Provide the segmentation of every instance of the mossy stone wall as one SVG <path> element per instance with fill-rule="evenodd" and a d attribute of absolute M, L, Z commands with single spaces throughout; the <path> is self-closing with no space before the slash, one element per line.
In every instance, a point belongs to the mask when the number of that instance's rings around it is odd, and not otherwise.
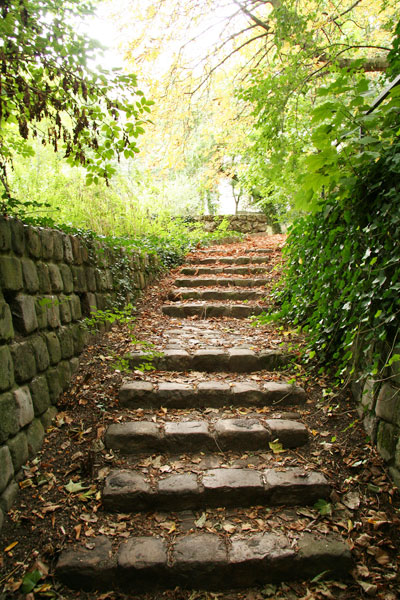
<path fill-rule="evenodd" d="M 160 264 L 154 255 L 129 254 L 120 249 L 113 250 L 98 241 L 90 241 L 55 230 L 31 227 L 17 220 L 0 217 L 0 527 L 16 496 L 21 468 L 27 460 L 35 455 L 41 447 L 45 433 L 57 411 L 57 401 L 79 364 L 79 357 L 87 340 L 87 333 L 81 321 L 95 308 L 103 310 L 133 299 L 156 276 Z"/>

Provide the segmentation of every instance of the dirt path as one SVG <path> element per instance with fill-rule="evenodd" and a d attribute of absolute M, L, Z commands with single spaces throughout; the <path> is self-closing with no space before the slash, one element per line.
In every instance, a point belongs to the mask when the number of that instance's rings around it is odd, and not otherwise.
<path fill-rule="evenodd" d="M 277 277 L 283 236 L 253 238 L 235 246 L 223 246 L 192 253 L 185 265 L 148 290 L 141 301 L 134 334 L 142 342 L 151 343 L 153 371 L 137 369 L 145 362 L 149 347 L 132 341 L 126 326 L 103 335 L 84 352 L 79 372 L 60 402 L 60 412 L 46 438 L 42 453 L 25 468 L 20 497 L 2 531 L 0 599 L 25 597 L 20 585 L 25 575 L 32 598 L 144 598 L 153 599 L 260 598 L 304 599 L 373 597 L 392 600 L 398 597 L 399 497 L 385 473 L 384 466 L 364 434 L 349 396 L 333 389 L 327 379 L 310 377 L 296 361 L 295 343 L 302 343 L 294 331 L 272 326 L 255 329 L 246 318 L 269 304 L 268 293 Z M 35 584 L 34 574 L 37 568 L 44 576 Z M 82 586 L 101 591 L 81 591 Z"/>

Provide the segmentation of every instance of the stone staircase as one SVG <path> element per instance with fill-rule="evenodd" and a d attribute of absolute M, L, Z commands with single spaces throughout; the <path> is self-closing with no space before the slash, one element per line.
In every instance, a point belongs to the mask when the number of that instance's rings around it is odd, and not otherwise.
<path fill-rule="evenodd" d="M 282 463 L 277 457 L 282 449 L 295 449 L 308 444 L 308 432 L 295 410 L 307 401 L 306 392 L 300 387 L 267 376 L 287 364 L 289 357 L 280 351 L 268 348 L 258 353 L 240 342 L 234 333 L 236 320 L 261 312 L 270 255 L 269 248 L 255 248 L 234 256 L 225 256 L 217 249 L 199 252 L 181 269 L 162 311 L 165 316 L 169 344 L 153 362 L 158 371 L 164 371 L 166 381 L 133 380 L 125 383 L 118 392 L 121 411 L 131 411 L 136 419 L 130 420 L 126 415 L 107 429 L 104 442 L 109 452 L 117 457 L 116 463 L 106 479 L 102 494 L 103 509 L 112 513 L 161 512 L 187 524 L 186 531 L 176 533 L 173 526 L 165 535 L 134 536 L 117 543 L 103 534 L 87 547 L 83 545 L 61 553 L 56 572 L 58 578 L 72 588 L 118 590 L 133 593 L 180 587 L 205 590 L 242 589 L 270 582 L 312 578 L 326 571 L 331 578 L 345 576 L 353 564 L 347 544 L 335 535 L 296 530 L 297 516 L 290 507 L 305 507 L 330 496 L 330 482 L 312 464 L 296 463 L 295 452 L 291 461 Z M 265 507 L 265 525 L 273 506 L 283 511 L 291 527 L 284 531 L 272 525 L 264 531 L 255 531 L 248 525 L 241 525 L 243 507 Z M 222 524 L 218 532 L 205 528 L 207 510 L 229 510 L 230 520 L 236 523 L 232 532 Z M 135 352 L 128 357 L 131 368 L 136 369 L 146 358 L 145 353 Z M 148 456 L 162 457 L 163 466 L 157 469 L 144 468 Z M 261 372 L 265 375 L 260 381 L 246 380 L 245 374 Z M 230 334 L 233 341 L 231 348 L 219 347 L 220 338 L 229 339 Z M 144 409 L 154 411 L 153 417 L 139 418 Z M 172 372 L 186 378 L 185 383 L 173 381 Z M 205 272 L 214 277 L 203 278 Z M 182 279 L 181 274 L 194 276 Z"/>

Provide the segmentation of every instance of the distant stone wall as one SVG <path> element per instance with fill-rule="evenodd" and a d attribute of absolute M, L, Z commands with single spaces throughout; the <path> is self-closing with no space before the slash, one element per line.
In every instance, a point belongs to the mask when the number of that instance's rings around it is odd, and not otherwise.
<path fill-rule="evenodd" d="M 400 362 L 396 361 L 379 376 L 379 381 L 368 377 L 360 383 L 353 383 L 352 390 L 358 405 L 358 411 L 368 435 L 376 445 L 379 453 L 388 465 L 389 471 L 396 486 L 400 488 Z M 394 349 L 392 353 L 400 355 L 400 345 L 393 343 Z M 383 351 L 381 356 L 387 356 L 387 352 Z"/>
<path fill-rule="evenodd" d="M 273 232 L 266 215 L 262 213 L 241 213 L 243 214 L 232 215 L 204 216 L 194 217 L 193 220 L 195 221 L 204 223 L 205 229 L 211 232 L 215 230 L 224 218 L 229 221 L 229 229 L 243 233 L 248 234 L 267 233 L 272 234 Z"/>
<path fill-rule="evenodd" d="M 54 230 L 31 227 L 16 220 L 0 217 L 0 526 L 17 493 L 20 470 L 26 461 L 37 453 L 41 447 L 46 429 L 57 412 L 56 403 L 79 364 L 79 356 L 88 337 L 82 323 L 82 317 L 89 315 L 92 307 L 103 309 L 111 308 L 122 297 L 128 300 L 146 286 L 160 268 L 155 257 L 115 251 L 97 241 L 89 241 Z"/>

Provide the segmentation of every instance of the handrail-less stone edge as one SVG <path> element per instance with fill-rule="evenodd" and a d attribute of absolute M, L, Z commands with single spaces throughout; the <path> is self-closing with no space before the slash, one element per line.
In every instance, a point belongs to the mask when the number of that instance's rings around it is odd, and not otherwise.
<path fill-rule="evenodd" d="M 187 288 L 183 289 L 177 288 L 172 288 L 168 295 L 168 300 L 175 302 L 188 299 L 195 300 L 227 300 L 232 301 L 255 300 L 261 300 L 266 297 L 266 290 L 258 290 L 241 288 L 240 290 L 234 289 L 236 288 L 228 289 L 224 288 L 223 290 L 211 287 L 206 289 L 197 289 Z"/>
<path fill-rule="evenodd" d="M 200 266 L 196 267 L 187 267 L 183 266 L 180 270 L 180 273 L 184 275 L 218 274 L 220 273 L 235 274 L 246 274 L 262 273 L 269 272 L 272 267 L 267 264 L 266 265 L 260 266 L 246 265 L 248 266 L 224 267 L 212 266 L 204 267 Z"/>
<path fill-rule="evenodd" d="M 206 258 L 196 257 L 188 257 L 185 262 L 185 264 L 192 265 L 209 265 L 219 263 L 219 264 L 244 265 L 253 264 L 251 265 L 266 264 L 270 262 L 270 256 L 214 256 Z"/>
<path fill-rule="evenodd" d="M 267 284 L 269 280 L 265 278 L 221 278 L 210 278 L 194 277 L 192 278 L 178 278 L 174 281 L 174 285 L 179 288 L 182 287 L 186 288 L 201 287 L 210 287 L 214 286 L 225 287 L 242 287 L 246 288 L 263 287 Z"/>
<path fill-rule="evenodd" d="M 280 382 L 266 382 L 262 384 L 252 383 L 235 383 L 231 385 L 218 381 L 201 382 L 196 386 L 192 384 L 168 383 L 161 383 L 157 386 L 149 382 L 135 381 L 126 383 L 119 389 L 119 398 L 121 405 L 131 408 L 156 407 L 164 406 L 173 408 L 211 406 L 233 405 L 240 406 L 246 404 L 251 404 L 255 406 L 275 405 L 284 406 L 294 404 L 304 404 L 306 397 L 305 390 L 298 386 Z"/>
<path fill-rule="evenodd" d="M 163 538 L 150 536 L 132 537 L 120 543 L 117 549 L 113 549 L 111 541 L 102 535 L 93 539 L 91 549 L 80 546 L 62 553 L 56 569 L 56 576 L 71 588 L 96 589 L 121 589 L 132 593 L 132 590 L 164 589 L 177 587 L 215 590 L 250 586 L 255 581 L 262 583 L 311 577 L 326 571 L 333 576 L 342 576 L 352 569 L 353 563 L 348 546 L 335 535 L 329 534 L 323 537 L 307 533 L 287 537 L 281 533 L 267 533 L 246 535 L 233 535 L 229 541 L 215 534 L 205 533 L 194 533 L 179 538 L 170 544 Z"/>
<path fill-rule="evenodd" d="M 206 507 L 222 507 L 264 505 L 273 506 L 307 504 L 313 504 L 319 499 L 329 497 L 330 487 L 324 475 L 316 471 L 306 471 L 296 467 L 278 471 L 272 468 L 261 470 L 245 468 L 220 468 L 210 469 L 197 474 L 191 473 L 180 473 L 150 480 L 139 471 L 122 469 L 111 471 L 106 480 L 102 496 L 103 507 L 111 512 L 122 512 L 150 510 L 175 510 L 196 509 Z"/>
<path fill-rule="evenodd" d="M 119 450 L 122 454 L 161 453 L 169 453 L 173 454 L 206 451 L 217 452 L 229 450 L 244 450 L 264 448 L 268 451 L 268 443 L 277 440 L 286 448 L 298 447 L 308 442 L 308 433 L 306 428 L 302 423 L 292 420 L 280 419 L 242 418 L 240 419 L 220 419 L 213 423 L 206 421 L 171 421 L 164 423 L 155 423 L 151 421 L 133 421 L 112 424 L 108 428 L 105 435 L 105 444 L 108 449 Z"/>

